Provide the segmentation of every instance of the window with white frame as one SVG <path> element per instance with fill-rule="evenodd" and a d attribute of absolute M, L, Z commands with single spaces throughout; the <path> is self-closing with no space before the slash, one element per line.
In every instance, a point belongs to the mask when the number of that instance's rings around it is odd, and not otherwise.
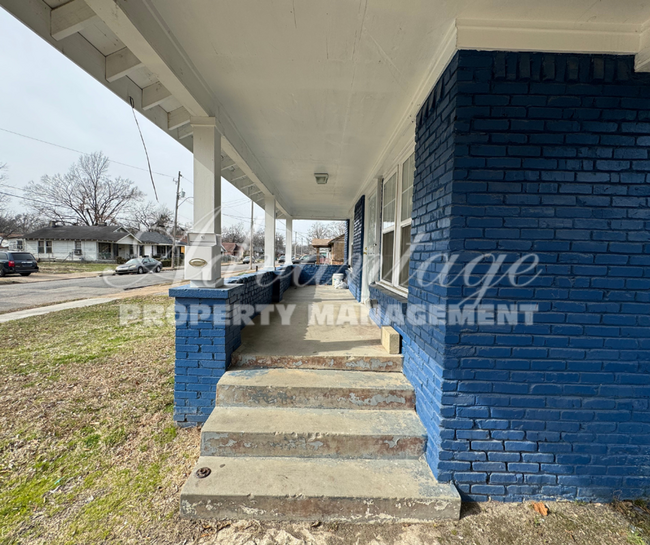
<path fill-rule="evenodd" d="M 408 288 L 411 230 L 411 223 L 414 173 L 415 171 L 414 154 L 413 152 L 396 166 L 384 180 L 382 187 L 382 206 L 381 223 L 382 227 L 381 254 L 381 281 L 394 287 L 404 290 Z"/>

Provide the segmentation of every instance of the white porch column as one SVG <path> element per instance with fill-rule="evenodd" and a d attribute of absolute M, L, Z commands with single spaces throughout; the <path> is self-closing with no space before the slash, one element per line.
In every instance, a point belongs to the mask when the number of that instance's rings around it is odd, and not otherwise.
<path fill-rule="evenodd" d="M 275 233 L 276 211 L 276 201 L 274 196 L 265 196 L 265 233 L 264 266 L 265 269 L 275 269 Z"/>
<path fill-rule="evenodd" d="M 191 287 L 204 288 L 216 288 L 223 284 L 221 274 L 221 136 L 216 127 L 215 119 L 211 117 L 191 117 L 193 131 L 194 174 L 193 178 L 194 192 L 193 229 L 188 235 L 189 246 L 186 250 L 185 265 L 185 278 L 191 280 Z"/>
<path fill-rule="evenodd" d="M 285 246 L 285 265 L 291 265 L 293 258 L 293 219 L 290 217 L 286 217 L 286 233 L 285 237 L 286 241 Z"/>

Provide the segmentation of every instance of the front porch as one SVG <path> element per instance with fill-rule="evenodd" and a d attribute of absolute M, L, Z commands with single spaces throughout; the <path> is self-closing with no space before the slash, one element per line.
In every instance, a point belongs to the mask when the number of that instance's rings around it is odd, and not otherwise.
<path fill-rule="evenodd" d="M 330 284 L 287 288 L 281 305 L 268 305 L 241 333 L 241 345 L 232 355 L 232 363 L 216 385 L 215 406 L 201 431 L 201 455 L 181 494 L 181 514 L 193 518 L 244 518 L 252 513 L 259 520 L 298 520 L 332 522 L 418 522 L 459 518 L 460 498 L 454 486 L 437 482 L 423 457 L 426 445 L 426 432 L 415 411 L 414 389 L 401 373 L 402 355 L 389 355 L 381 344 L 380 329 L 370 320 L 367 308 L 357 302 L 347 289 L 336 289 Z"/>

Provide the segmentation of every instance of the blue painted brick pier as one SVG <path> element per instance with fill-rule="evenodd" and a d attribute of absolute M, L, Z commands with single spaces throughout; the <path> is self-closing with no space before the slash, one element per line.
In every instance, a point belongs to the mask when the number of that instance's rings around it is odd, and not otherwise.
<path fill-rule="evenodd" d="M 440 270 L 441 263 L 426 261 L 437 252 L 459 255 L 458 269 L 483 253 L 506 254 L 505 267 L 529 252 L 539 257 L 538 265 L 515 286 L 505 278 L 486 292 L 483 304 L 535 304 L 538 308 L 533 324 L 501 325 L 448 324 L 403 327 L 404 370 L 417 392 L 417 410 L 429 433 L 427 459 L 438 480 L 455 482 L 465 499 L 512 501 L 535 498 L 601 500 L 650 496 L 650 78 L 633 72 L 633 57 L 459 51 L 418 114 L 416 134 L 416 173 L 414 181 L 411 271 L 406 316 L 417 305 L 439 304 L 448 309 L 475 291 L 459 281 L 446 286 L 419 284 L 412 277 L 419 269 L 430 282 Z M 390 294 L 371 287 L 371 295 L 381 306 L 371 314 L 378 323 L 385 323 Z M 478 267 L 474 281 L 486 270 Z"/>

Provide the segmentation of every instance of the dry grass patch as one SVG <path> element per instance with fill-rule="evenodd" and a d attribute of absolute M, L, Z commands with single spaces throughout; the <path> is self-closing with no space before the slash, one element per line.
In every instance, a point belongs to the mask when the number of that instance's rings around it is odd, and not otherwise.
<path fill-rule="evenodd" d="M 109 263 L 93 263 L 71 262 L 38 262 L 39 268 L 41 273 L 58 274 L 80 273 L 89 272 L 101 272 L 107 269 L 114 270 L 116 265 Z"/>

